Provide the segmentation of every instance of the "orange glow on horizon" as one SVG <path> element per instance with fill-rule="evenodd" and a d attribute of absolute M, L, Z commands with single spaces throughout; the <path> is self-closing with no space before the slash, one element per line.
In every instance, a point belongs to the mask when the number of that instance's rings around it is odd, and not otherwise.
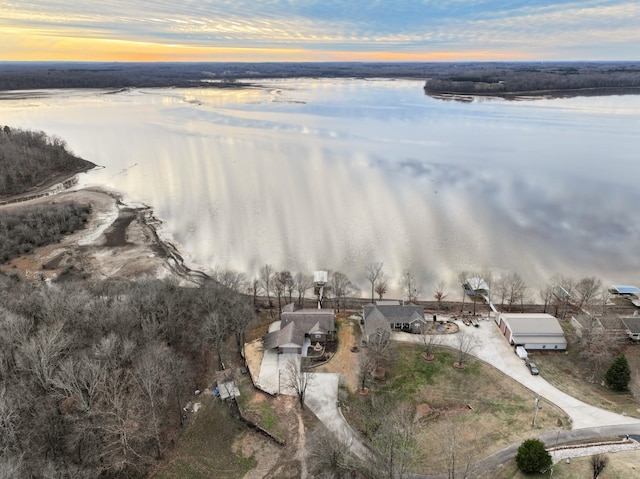
<path fill-rule="evenodd" d="M 0 32 L 0 42 L 3 46 L 0 56 L 0 61 L 88 61 L 111 62 L 277 62 L 322 62 L 326 61 L 361 62 L 493 61 L 522 60 L 531 59 L 529 54 L 521 52 L 487 51 L 480 50 L 462 51 L 397 52 L 389 51 L 337 51 L 307 49 L 299 47 L 283 48 L 229 47 L 183 45 L 172 45 L 138 41 L 95 38 L 83 38 L 62 35 L 56 32 L 35 32 L 18 29 L 11 29 Z"/>

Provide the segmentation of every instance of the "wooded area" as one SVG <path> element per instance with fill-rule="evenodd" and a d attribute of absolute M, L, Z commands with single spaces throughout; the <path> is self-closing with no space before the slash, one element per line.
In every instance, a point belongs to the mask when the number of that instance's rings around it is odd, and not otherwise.
<path fill-rule="evenodd" d="M 473 64 L 458 68 L 450 68 L 445 72 L 427 79 L 424 87 L 426 94 L 440 94 L 444 93 L 484 95 L 541 94 L 556 94 L 587 95 L 591 94 L 624 93 L 626 89 L 636 93 L 640 90 L 640 63 L 538 63 L 508 64 Z"/>
<path fill-rule="evenodd" d="M 72 203 L 69 204 L 59 204 L 35 207 L 26 207 L 14 212 L 0 211 L 0 264 L 17 255 L 31 252 L 34 248 L 59 241 L 63 235 L 71 233 L 79 229 L 83 228 L 91 211 L 91 206 L 86 204 L 80 205 Z"/>
<path fill-rule="evenodd" d="M 175 282 L 154 280 L 132 283 L 67 283 L 53 286 L 22 282 L 0 275 L 0 385 L 0 475 L 17 479 L 38 477 L 89 478 L 144 477 L 149 467 L 162 457 L 167 446 L 184 420 L 183 409 L 188 395 L 207 386 L 208 350 L 221 338 L 236 333 L 238 337 L 255 314 L 249 300 L 222 286 L 211 283 L 198 288 L 181 288 Z"/>
<path fill-rule="evenodd" d="M 5 126 L 0 129 L 0 198 L 23 193 L 42 184 L 51 179 L 59 176 L 87 170 L 95 166 L 95 165 L 72 154 L 67 148 L 65 141 L 57 137 L 51 137 L 40 131 L 23 130 Z"/>
<path fill-rule="evenodd" d="M 344 62 L 238 63 L 227 62 L 203 63 L 124 63 L 4 62 L 0 71 L 0 91 L 17 90 L 10 97 L 24 94 L 22 90 L 61 88 L 202 87 L 249 87 L 254 80 L 273 78 L 401 78 L 427 79 L 428 92 L 473 92 L 480 93 L 488 91 L 508 92 L 559 89 L 630 87 L 640 87 L 640 62 L 469 62 L 461 63 L 415 62 L 391 63 L 387 62 L 355 63 Z"/>

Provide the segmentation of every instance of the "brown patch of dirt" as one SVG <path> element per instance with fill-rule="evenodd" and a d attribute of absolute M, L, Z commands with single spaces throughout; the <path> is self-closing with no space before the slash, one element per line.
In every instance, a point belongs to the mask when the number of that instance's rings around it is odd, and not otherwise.
<path fill-rule="evenodd" d="M 316 371 L 320 372 L 339 373 L 341 381 L 352 393 L 356 392 L 358 389 L 359 354 L 355 354 L 350 350 L 357 343 L 355 327 L 357 327 L 352 320 L 339 318 L 340 326 L 338 333 L 338 347 L 336 352 L 330 360 L 322 366 L 317 368 Z"/>

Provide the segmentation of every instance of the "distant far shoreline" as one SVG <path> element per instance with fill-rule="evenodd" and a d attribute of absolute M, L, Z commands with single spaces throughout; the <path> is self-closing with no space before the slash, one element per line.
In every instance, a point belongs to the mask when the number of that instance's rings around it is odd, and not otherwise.
<path fill-rule="evenodd" d="M 623 94 L 640 94 L 640 61 L 614 62 L 547 62 L 381 63 L 324 62 L 314 63 L 103 63 L 81 62 L 0 62 L 0 88 L 1 92 L 56 89 L 115 89 L 167 87 L 184 88 L 244 88 L 259 87 L 259 80 L 305 78 L 412 79 L 425 81 L 425 94 L 436 97 L 458 95 L 473 97 L 500 97 L 505 98 L 541 96 L 551 97 Z M 5 94 L 2 98 L 12 98 Z"/>

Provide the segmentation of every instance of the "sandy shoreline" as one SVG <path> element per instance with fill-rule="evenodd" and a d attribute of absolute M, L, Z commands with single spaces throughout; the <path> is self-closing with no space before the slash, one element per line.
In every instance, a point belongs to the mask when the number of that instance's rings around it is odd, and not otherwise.
<path fill-rule="evenodd" d="M 0 210 L 16 210 L 30 206 L 73 202 L 91 205 L 92 211 L 85 228 L 63 238 L 60 242 L 39 248 L 28 254 L 21 255 L 0 266 L 0 271 L 9 274 L 16 274 L 24 279 L 65 280 L 78 279 L 87 280 L 158 278 L 176 277 L 183 283 L 196 284 L 207 275 L 187 267 L 175 246 L 159 237 L 156 228 L 162 222 L 154 217 L 152 208 L 145 206 L 131 206 L 122 202 L 122 197 L 117 192 L 98 187 L 73 188 L 77 183 L 78 173 L 62 176 L 33 192 L 0 201 Z"/>

